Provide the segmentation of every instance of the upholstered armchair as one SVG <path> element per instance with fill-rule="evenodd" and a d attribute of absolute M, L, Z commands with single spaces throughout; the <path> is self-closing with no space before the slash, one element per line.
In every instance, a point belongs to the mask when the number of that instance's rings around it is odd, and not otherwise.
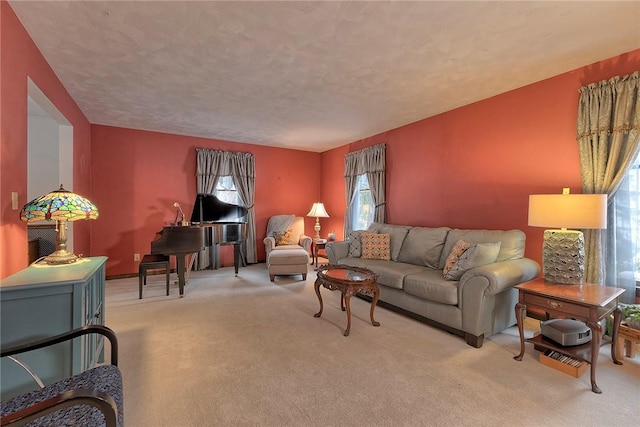
<path fill-rule="evenodd" d="M 310 255 L 311 249 L 312 238 L 304 234 L 304 218 L 291 215 L 276 215 L 269 219 L 267 230 L 267 234 L 264 240 L 266 256 L 268 260 L 271 251 L 277 246 L 297 246 L 301 247 Z"/>
<path fill-rule="evenodd" d="M 38 371 L 36 366 L 26 367 L 20 360 L 13 358 L 17 363 L 24 367 L 40 387 L 34 390 L 4 401 L 0 405 L 2 426 L 76 426 L 91 427 L 96 426 L 119 427 L 123 425 L 123 400 L 122 377 L 117 365 L 118 344 L 115 333 L 109 328 L 99 325 L 93 325 L 80 328 L 43 340 L 11 348 L 2 348 L 1 358 L 8 357 L 60 343 L 86 334 L 101 334 L 109 340 L 111 349 L 110 364 L 101 365 L 46 386 L 40 380 L 31 370 Z"/>

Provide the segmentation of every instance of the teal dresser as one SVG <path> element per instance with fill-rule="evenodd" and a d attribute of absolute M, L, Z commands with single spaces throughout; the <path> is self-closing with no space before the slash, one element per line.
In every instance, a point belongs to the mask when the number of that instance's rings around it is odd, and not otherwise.
<path fill-rule="evenodd" d="M 83 258 L 74 264 L 55 266 L 33 265 L 0 281 L 0 345 L 4 348 L 51 336 L 89 324 L 104 324 L 105 277 L 106 257 Z M 79 373 L 102 361 L 104 352 L 102 335 L 80 337 L 68 342 L 16 356 L 35 372 L 45 384 Z M 0 361 L 0 397 L 2 401 L 21 393 L 38 387 L 32 378 L 14 362 L 3 357 Z"/>

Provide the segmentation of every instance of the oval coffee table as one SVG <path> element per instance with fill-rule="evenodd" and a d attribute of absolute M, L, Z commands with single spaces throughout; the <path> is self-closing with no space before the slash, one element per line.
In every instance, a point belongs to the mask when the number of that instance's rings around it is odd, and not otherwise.
<path fill-rule="evenodd" d="M 320 309 L 318 313 L 314 314 L 314 317 L 320 317 L 323 311 L 323 301 L 320 292 L 320 287 L 322 286 L 330 290 L 341 290 L 341 308 L 344 312 L 346 308 L 347 322 L 347 326 L 343 336 L 348 336 L 350 332 L 351 321 L 350 298 L 359 293 L 373 296 L 370 311 L 370 318 L 373 326 L 380 326 L 380 323 L 374 320 L 374 310 L 379 298 L 379 289 L 376 283 L 378 276 L 377 274 L 367 269 L 343 265 L 320 265 L 317 269 L 317 278 L 314 285 L 315 291 L 319 301 Z"/>

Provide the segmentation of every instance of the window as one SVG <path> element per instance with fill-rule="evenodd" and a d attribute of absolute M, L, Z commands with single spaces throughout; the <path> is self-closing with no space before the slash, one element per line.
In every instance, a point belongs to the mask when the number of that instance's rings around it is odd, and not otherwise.
<path fill-rule="evenodd" d="M 368 180 L 366 174 L 362 174 L 357 177 L 357 182 L 352 202 L 352 224 L 353 230 L 366 230 L 373 221 L 375 207 Z"/>
<path fill-rule="evenodd" d="M 620 302 L 633 303 L 637 293 L 636 289 L 640 283 L 640 155 L 632 165 L 622 180 L 609 206 L 607 230 L 608 239 L 607 243 L 606 284 L 623 288 L 627 291 L 620 298 Z"/>
<path fill-rule="evenodd" d="M 628 173 L 628 184 L 630 200 L 630 211 L 631 238 L 633 250 L 635 252 L 634 256 L 635 278 L 637 284 L 640 283 L 640 156 L 638 156 L 635 162 L 630 169 Z"/>
<path fill-rule="evenodd" d="M 232 176 L 220 176 L 217 183 L 216 187 L 214 190 L 214 194 L 220 201 L 231 204 L 243 206 L 244 204 L 235 186 L 234 181 Z"/>

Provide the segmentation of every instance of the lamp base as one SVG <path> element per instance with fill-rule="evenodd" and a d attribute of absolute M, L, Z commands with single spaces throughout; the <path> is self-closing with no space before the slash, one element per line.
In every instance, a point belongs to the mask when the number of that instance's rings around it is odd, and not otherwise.
<path fill-rule="evenodd" d="M 319 222 L 319 218 L 316 218 L 316 221 L 314 227 L 315 233 L 314 240 L 316 241 L 321 240 L 320 233 L 321 227 Z"/>
<path fill-rule="evenodd" d="M 70 264 L 75 262 L 79 259 L 76 255 L 70 252 L 65 249 L 60 249 L 43 258 L 47 264 L 53 265 L 66 264 Z"/>
<path fill-rule="evenodd" d="M 582 284 L 584 276 L 584 260 L 585 256 L 584 243 L 584 237 L 582 231 L 568 230 L 547 230 L 544 232 L 543 255 L 543 266 L 544 278 L 546 282 L 562 284 Z"/>

